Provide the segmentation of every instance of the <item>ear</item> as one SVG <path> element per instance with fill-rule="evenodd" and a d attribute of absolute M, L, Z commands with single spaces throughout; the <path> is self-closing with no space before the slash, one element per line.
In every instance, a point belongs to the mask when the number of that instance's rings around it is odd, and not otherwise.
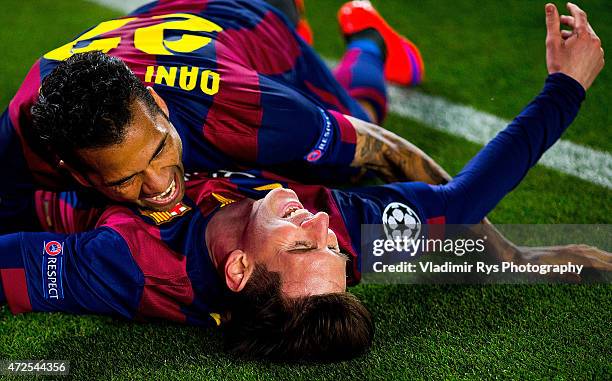
<path fill-rule="evenodd" d="M 156 103 L 161 109 L 168 118 L 169 116 L 169 110 L 166 103 L 165 102 L 155 91 L 151 86 L 146 86 L 147 89 L 154 99 Z"/>
<path fill-rule="evenodd" d="M 226 262 L 224 272 L 227 287 L 234 292 L 240 292 L 246 284 L 252 272 L 252 266 L 247 255 L 242 250 L 236 249 L 229 254 Z"/>
<path fill-rule="evenodd" d="M 73 167 L 68 164 L 62 160 L 60 159 L 57 167 L 67 170 L 76 181 L 81 185 L 85 187 L 90 187 L 92 186 L 88 179 Z"/>

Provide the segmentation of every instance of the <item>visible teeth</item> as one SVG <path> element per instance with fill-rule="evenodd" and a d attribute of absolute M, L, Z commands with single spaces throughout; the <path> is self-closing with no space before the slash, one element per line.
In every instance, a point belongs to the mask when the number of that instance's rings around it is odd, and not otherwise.
<path fill-rule="evenodd" d="M 282 218 L 291 218 L 301 213 L 305 212 L 309 214 L 310 214 L 306 209 L 295 207 L 290 207 Z"/>
<path fill-rule="evenodd" d="M 174 193 L 176 186 L 174 179 L 168 188 L 168 189 L 161 194 L 157 196 L 153 197 L 154 200 L 159 201 L 163 200 L 168 196 Z"/>
<path fill-rule="evenodd" d="M 286 212 L 283 218 L 289 218 L 293 216 L 299 209 L 296 207 L 290 207 Z"/>

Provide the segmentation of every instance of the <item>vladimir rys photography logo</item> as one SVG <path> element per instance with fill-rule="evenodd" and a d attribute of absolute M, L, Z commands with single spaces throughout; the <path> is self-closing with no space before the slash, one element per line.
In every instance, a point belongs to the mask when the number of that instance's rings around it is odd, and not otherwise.
<path fill-rule="evenodd" d="M 382 220 L 385 233 L 387 240 L 395 241 L 396 240 L 412 240 L 420 236 L 421 230 L 421 222 L 417 214 L 408 206 L 402 203 L 397 202 L 393 202 L 387 205 L 383 213 Z"/>
<path fill-rule="evenodd" d="M 53 299 L 57 300 L 63 299 L 63 288 L 61 276 L 63 263 L 63 243 L 54 240 L 43 243 L 43 258 L 42 265 L 43 293 L 46 300 Z"/>

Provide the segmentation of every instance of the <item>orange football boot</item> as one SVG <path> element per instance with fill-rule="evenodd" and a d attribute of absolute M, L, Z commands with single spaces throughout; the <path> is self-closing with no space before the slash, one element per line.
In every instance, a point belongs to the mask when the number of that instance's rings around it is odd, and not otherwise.
<path fill-rule="evenodd" d="M 398 33 L 382 18 L 369 1 L 350 1 L 342 6 L 337 14 L 339 25 L 344 36 L 348 36 L 361 31 L 372 28 L 380 34 L 384 41 L 387 51 L 387 55 L 385 65 L 385 76 L 388 81 L 404 86 L 415 85 L 419 83 L 424 79 L 425 70 L 422 57 L 417 47 L 409 40 Z"/>
<path fill-rule="evenodd" d="M 314 39 L 312 30 L 310 26 L 305 17 L 305 7 L 304 0 L 294 0 L 295 5 L 298 11 L 299 16 L 299 20 L 296 26 L 296 31 L 302 38 L 305 41 L 310 45 L 313 45 Z"/>

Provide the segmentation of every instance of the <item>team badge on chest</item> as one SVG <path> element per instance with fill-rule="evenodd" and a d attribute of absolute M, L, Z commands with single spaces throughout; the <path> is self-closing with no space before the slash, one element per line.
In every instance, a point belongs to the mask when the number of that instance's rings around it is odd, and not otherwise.
<path fill-rule="evenodd" d="M 172 220 L 185 214 L 192 209 L 188 206 L 182 203 L 178 203 L 172 210 L 161 212 L 141 210 L 141 214 L 150 218 L 158 225 L 172 221 Z"/>

